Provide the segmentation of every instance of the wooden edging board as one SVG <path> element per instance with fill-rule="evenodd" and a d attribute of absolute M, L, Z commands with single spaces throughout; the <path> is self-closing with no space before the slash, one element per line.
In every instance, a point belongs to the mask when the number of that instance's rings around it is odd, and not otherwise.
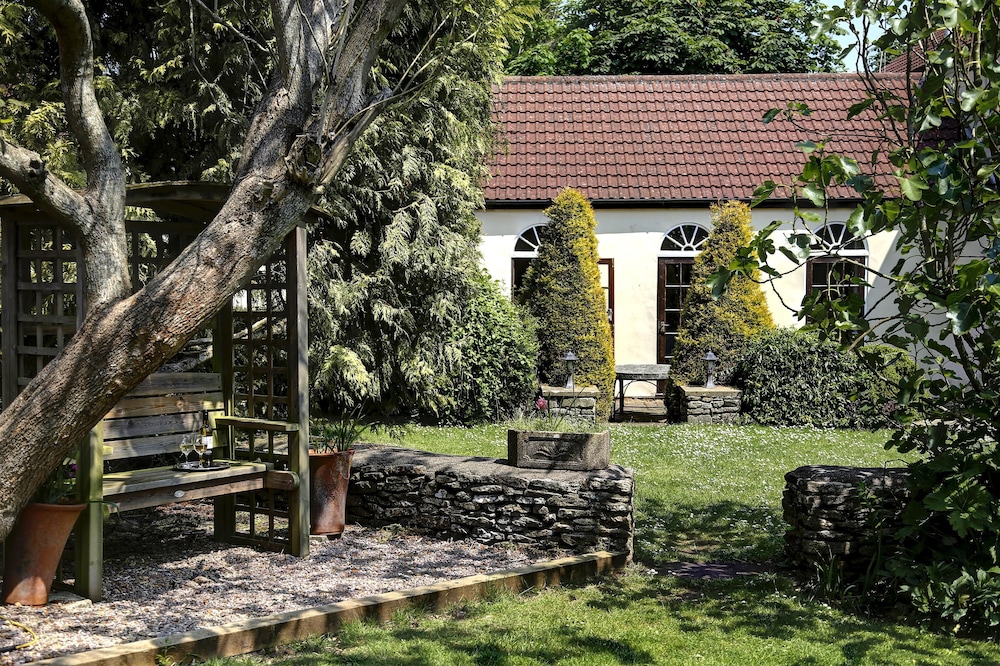
<path fill-rule="evenodd" d="M 291 611 L 210 628 L 200 629 L 161 638 L 135 642 L 37 661 L 35 665 L 68 666 L 141 666 L 239 655 L 336 631 L 346 622 L 362 619 L 372 619 L 382 622 L 389 620 L 395 611 L 410 606 L 442 609 L 457 602 L 482 598 L 497 590 L 515 591 L 584 581 L 596 575 L 621 570 L 629 560 L 628 553 L 600 551 L 584 555 L 567 557 L 490 574 L 477 575 L 416 588 L 370 596 L 301 610 Z"/>

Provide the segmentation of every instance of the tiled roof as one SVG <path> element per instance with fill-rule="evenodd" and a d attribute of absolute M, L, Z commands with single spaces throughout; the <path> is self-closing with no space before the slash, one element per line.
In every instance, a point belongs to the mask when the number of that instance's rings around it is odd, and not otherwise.
<path fill-rule="evenodd" d="M 748 197 L 766 179 L 789 183 L 800 171 L 805 159 L 795 142 L 833 137 L 828 148 L 853 156 L 864 166 L 878 143 L 879 128 L 870 112 L 846 121 L 848 107 L 864 98 L 864 85 L 858 74 L 782 74 L 774 75 L 557 77 L 508 77 L 495 94 L 495 120 L 501 123 L 505 148 L 495 157 L 485 195 L 490 204 L 549 201 L 565 187 L 575 187 L 594 202 L 644 201 L 651 202 L 713 201 Z M 765 125 L 761 119 L 770 108 L 785 108 L 793 102 L 805 102 L 814 113 L 797 121 L 801 128 L 782 118 Z M 902 76 L 882 75 L 891 86 L 902 85 Z M 837 196 L 849 196 L 854 191 L 843 188 Z"/>

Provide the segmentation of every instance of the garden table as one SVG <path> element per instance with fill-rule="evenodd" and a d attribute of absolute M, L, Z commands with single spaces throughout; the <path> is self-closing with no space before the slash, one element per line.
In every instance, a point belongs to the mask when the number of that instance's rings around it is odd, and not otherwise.
<path fill-rule="evenodd" d="M 644 382 L 655 383 L 668 377 L 670 368 L 670 364 L 628 364 L 624 365 L 616 365 L 616 384 L 615 397 L 618 401 L 616 410 L 615 400 L 612 401 L 612 418 L 624 412 L 625 391 L 628 386 L 635 382 Z"/>

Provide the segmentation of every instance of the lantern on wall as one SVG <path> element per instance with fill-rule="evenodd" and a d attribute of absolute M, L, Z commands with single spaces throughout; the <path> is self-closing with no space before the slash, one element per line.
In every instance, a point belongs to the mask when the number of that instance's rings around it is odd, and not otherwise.
<path fill-rule="evenodd" d="M 569 351 L 563 356 L 559 358 L 566 363 L 568 378 L 565 387 L 569 389 L 575 389 L 574 378 L 574 371 L 575 363 L 580 359 L 571 351 Z"/>
<path fill-rule="evenodd" d="M 702 358 L 705 363 L 706 379 L 705 388 L 715 388 L 715 369 L 718 359 L 712 351 L 708 351 L 706 355 Z"/>

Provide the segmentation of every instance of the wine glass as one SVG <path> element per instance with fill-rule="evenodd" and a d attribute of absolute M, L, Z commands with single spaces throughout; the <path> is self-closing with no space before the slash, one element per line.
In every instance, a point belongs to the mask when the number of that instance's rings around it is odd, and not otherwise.
<path fill-rule="evenodd" d="M 179 445 L 179 448 L 183 456 L 183 463 L 187 463 L 189 459 L 189 455 L 192 450 L 194 450 L 194 445 L 191 439 L 190 435 L 184 435 Z"/>
<path fill-rule="evenodd" d="M 194 445 L 194 449 L 198 456 L 199 462 L 199 466 L 203 466 L 203 458 L 204 454 L 207 449 L 207 444 L 203 438 L 196 438 Z"/>

